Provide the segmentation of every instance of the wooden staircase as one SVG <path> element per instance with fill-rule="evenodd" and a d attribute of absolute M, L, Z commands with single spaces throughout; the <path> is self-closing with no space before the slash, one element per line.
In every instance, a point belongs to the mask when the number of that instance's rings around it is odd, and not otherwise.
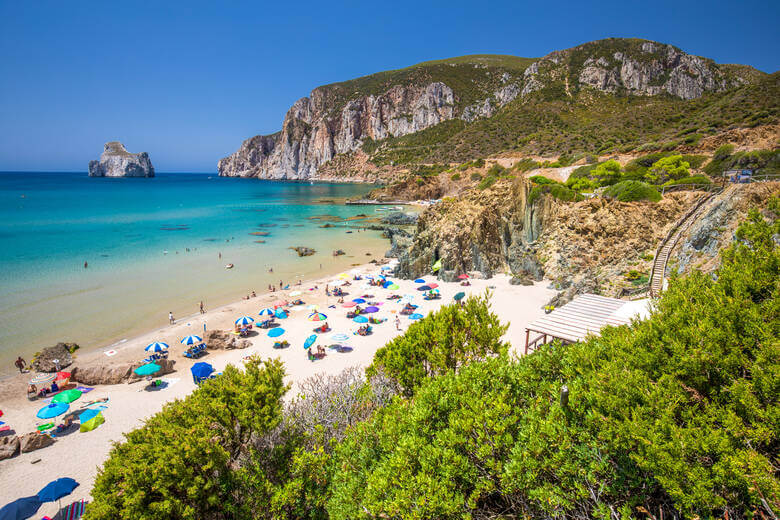
<path fill-rule="evenodd" d="M 705 203 L 710 200 L 722 190 L 714 192 L 708 193 L 696 201 L 691 207 L 673 226 L 667 235 L 660 243 L 655 255 L 650 277 L 650 289 L 649 293 L 651 297 L 659 297 L 662 291 L 667 265 L 672 252 L 682 235 L 699 217 L 704 210 Z"/>

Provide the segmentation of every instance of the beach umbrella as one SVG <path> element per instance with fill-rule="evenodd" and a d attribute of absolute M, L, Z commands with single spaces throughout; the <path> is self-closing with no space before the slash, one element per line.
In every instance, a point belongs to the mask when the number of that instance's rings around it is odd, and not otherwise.
<path fill-rule="evenodd" d="M 263 308 L 258 314 L 261 316 L 266 315 L 270 316 L 274 315 L 275 312 L 274 309 L 268 308 Z"/>
<path fill-rule="evenodd" d="M 423 315 L 419 313 L 414 313 L 409 316 L 409 319 L 414 320 L 418 320 L 424 317 L 423 316 Z"/>
<path fill-rule="evenodd" d="M 75 389 L 70 389 L 61 392 L 54 396 L 51 401 L 53 403 L 70 403 L 74 401 L 79 398 L 82 394 L 81 390 Z"/>
<path fill-rule="evenodd" d="M 214 371 L 213 366 L 208 363 L 204 362 L 199 362 L 194 364 L 191 368 L 191 372 L 194 378 L 198 379 L 205 378 L 211 375 Z"/>
<path fill-rule="evenodd" d="M 163 342 L 153 342 L 146 346 L 144 350 L 148 352 L 158 352 L 169 349 L 169 345 Z"/>
<path fill-rule="evenodd" d="M 284 310 L 279 308 L 280 309 L 276 309 L 275 316 L 280 319 L 285 319 L 289 316 L 288 315 Z"/>
<path fill-rule="evenodd" d="M 345 280 L 349 277 L 348 276 L 346 273 L 340 273 L 337 277 L 340 279 Z"/>
<path fill-rule="evenodd" d="M 343 306 L 341 307 L 348 308 L 354 307 L 358 304 L 354 302 L 347 302 L 341 305 Z"/>
<path fill-rule="evenodd" d="M 160 366 L 154 363 L 149 363 L 139 367 L 134 370 L 134 373 L 140 376 L 148 376 L 154 374 L 160 370 Z"/>
<path fill-rule="evenodd" d="M 375 306 L 368 306 L 370 307 L 366 307 L 363 312 L 367 313 L 371 313 L 378 312 L 379 310 L 379 308 Z"/>
<path fill-rule="evenodd" d="M 59 373 L 58 371 L 55 377 L 55 381 L 64 380 L 66 380 L 70 378 L 72 374 L 69 372 L 60 371 Z"/>
<path fill-rule="evenodd" d="M 75 488 L 80 484 L 73 479 L 68 477 L 63 478 L 60 478 L 49 483 L 37 493 L 38 499 L 42 502 L 51 502 L 59 500 L 63 497 L 72 493 Z"/>
<path fill-rule="evenodd" d="M 296 290 L 289 293 L 289 296 L 293 297 L 298 296 L 302 294 L 302 292 L 298 290 Z"/>
<path fill-rule="evenodd" d="M 98 412 L 93 417 L 86 421 L 82 420 L 80 426 L 79 431 L 82 433 L 94 430 L 94 429 L 105 422 L 105 418 L 100 411 L 96 411 Z"/>
<path fill-rule="evenodd" d="M 87 422 L 92 419 L 100 413 L 102 409 L 88 408 L 81 413 L 78 417 L 79 420 L 82 424 Z"/>
<path fill-rule="evenodd" d="M 331 339 L 335 341 L 346 341 L 350 338 L 346 334 L 340 333 L 336 333 L 331 336 Z"/>
<path fill-rule="evenodd" d="M 388 288 L 395 283 L 390 280 L 386 280 L 383 284 L 383 288 Z"/>
<path fill-rule="evenodd" d="M 366 302 L 366 300 L 362 298 L 356 298 L 351 301 L 357 304 L 367 303 Z"/>
<path fill-rule="evenodd" d="M 424 285 L 417 288 L 418 291 L 428 291 L 432 289 L 429 285 Z"/>
<path fill-rule="evenodd" d="M 456 278 L 463 280 L 468 279 L 469 277 L 469 275 L 464 273 L 465 274 L 461 274 Z"/>
<path fill-rule="evenodd" d="M 64 413 L 69 409 L 69 405 L 65 403 L 52 403 L 43 407 L 37 412 L 36 416 L 41 419 L 49 419 L 55 417 Z"/>
<path fill-rule="evenodd" d="M 354 318 L 353 321 L 357 323 L 367 323 L 369 319 L 364 316 L 358 316 Z"/>
<path fill-rule="evenodd" d="M 310 314 L 308 318 L 311 321 L 324 321 L 327 319 L 327 315 L 326 315 L 322 313 L 315 312 L 315 313 Z"/>
<path fill-rule="evenodd" d="M 424 285 L 425 281 L 425 280 L 421 278 L 419 278 L 414 280 L 415 283 L 423 283 Z"/>
<path fill-rule="evenodd" d="M 429 287 L 432 289 L 439 287 L 437 283 L 429 283 L 428 286 Z"/>
<path fill-rule="evenodd" d="M 458 301 L 464 298 L 465 296 L 465 292 L 459 292 L 453 296 L 456 301 Z"/>
<path fill-rule="evenodd" d="M 56 374 L 38 373 L 30 381 L 30 383 L 35 385 L 46 384 L 51 382 L 55 380 Z"/>
<path fill-rule="evenodd" d="M 396 284 L 394 283 L 387 287 L 387 289 L 392 290 L 398 290 L 400 287 Z"/>
<path fill-rule="evenodd" d="M 253 318 L 248 316 L 244 316 L 239 318 L 233 322 L 237 325 L 248 325 L 254 322 Z"/>
<path fill-rule="evenodd" d="M 278 300 L 273 303 L 273 307 L 275 308 L 282 307 L 288 304 L 288 302 L 284 300 Z"/>
<path fill-rule="evenodd" d="M 0 520 L 25 520 L 33 516 L 41 506 L 42 502 L 37 495 L 20 498 L 0 508 Z"/>
<path fill-rule="evenodd" d="M 438 259 L 432 266 L 432 272 L 434 272 L 434 273 L 440 270 L 442 262 L 441 259 Z"/>
<path fill-rule="evenodd" d="M 269 330 L 267 334 L 268 337 L 275 338 L 280 336 L 284 334 L 285 330 L 282 328 L 274 328 L 270 330 Z"/>
<path fill-rule="evenodd" d="M 202 342 L 202 338 L 196 335 L 189 335 L 181 339 L 180 343 L 186 345 L 193 345 Z"/>
<path fill-rule="evenodd" d="M 304 349 L 307 349 L 311 347 L 317 339 L 317 335 L 311 335 L 305 340 L 304 345 Z"/>

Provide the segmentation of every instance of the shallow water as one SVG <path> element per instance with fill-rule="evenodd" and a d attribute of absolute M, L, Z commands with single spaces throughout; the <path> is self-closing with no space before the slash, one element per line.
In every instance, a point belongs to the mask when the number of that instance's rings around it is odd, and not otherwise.
<path fill-rule="evenodd" d="M 168 310 L 179 316 L 195 314 L 202 299 L 208 309 L 235 300 L 253 290 L 264 293 L 269 283 L 287 282 L 340 270 L 354 263 L 364 263 L 388 248 L 387 242 L 374 231 L 348 232 L 345 223 L 334 223 L 332 228 L 320 228 L 326 221 L 309 219 L 320 214 L 346 218 L 362 213 L 377 215 L 372 207 L 344 207 L 343 198 L 364 195 L 371 187 L 358 185 L 290 183 L 225 178 L 200 174 L 160 174 L 152 179 L 116 179 L 88 178 L 85 173 L 11 173 L 0 173 L 0 374 L 8 373 L 11 361 L 19 352 L 26 356 L 58 341 L 74 341 L 86 348 L 103 346 L 166 323 Z M 316 255 L 299 258 L 290 246 L 314 247 Z M 343 249 L 348 256 L 332 257 L 335 248 Z M 233 269 L 225 270 L 226 263 L 236 264 Z"/>

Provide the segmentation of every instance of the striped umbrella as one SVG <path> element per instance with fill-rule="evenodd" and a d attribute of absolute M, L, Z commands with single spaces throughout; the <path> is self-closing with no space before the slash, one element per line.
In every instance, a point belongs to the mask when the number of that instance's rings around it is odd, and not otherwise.
<path fill-rule="evenodd" d="M 326 315 L 322 313 L 315 312 L 315 313 L 310 314 L 308 318 L 310 322 L 311 321 L 324 321 L 327 319 L 327 315 Z"/>
<path fill-rule="evenodd" d="M 184 344 L 185 345 L 193 345 L 202 342 L 202 338 L 196 335 L 189 335 L 181 339 L 180 343 Z"/>
<path fill-rule="evenodd" d="M 35 385 L 46 384 L 55 380 L 56 374 L 39 373 L 34 376 L 30 381 L 30 383 Z"/>
<path fill-rule="evenodd" d="M 244 316 L 239 318 L 234 322 L 237 325 L 246 325 L 250 324 L 254 322 L 253 318 L 248 316 Z"/>
<path fill-rule="evenodd" d="M 169 349 L 169 345 L 163 342 L 154 342 L 152 343 L 151 343 L 145 347 L 145 351 L 150 352 L 158 352 Z"/>
<path fill-rule="evenodd" d="M 274 315 L 274 309 L 268 308 L 263 308 L 258 314 L 261 316 L 266 315 L 270 316 Z"/>

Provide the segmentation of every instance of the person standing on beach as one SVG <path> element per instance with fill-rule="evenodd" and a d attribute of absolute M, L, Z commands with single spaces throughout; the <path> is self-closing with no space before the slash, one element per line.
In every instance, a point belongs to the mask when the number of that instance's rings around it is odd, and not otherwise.
<path fill-rule="evenodd" d="M 170 324 L 174 324 L 175 322 L 172 312 L 169 311 L 169 322 Z"/>
<path fill-rule="evenodd" d="M 281 289 L 283 288 L 283 284 L 281 280 L 279 282 L 279 288 Z"/>
<path fill-rule="evenodd" d="M 26 365 L 26 362 L 20 355 L 15 362 L 15 365 L 19 370 L 22 374 Z"/>
<path fill-rule="evenodd" d="M 86 260 L 84 263 L 84 268 L 87 269 L 88 267 L 88 263 Z"/>
<path fill-rule="evenodd" d="M 399 317 L 396 314 L 395 321 L 396 328 L 399 332 L 401 329 L 400 325 L 401 325 Z"/>
<path fill-rule="evenodd" d="M 218 255 L 220 260 L 221 258 L 222 260 L 222 256 L 220 251 Z"/>
<path fill-rule="evenodd" d="M 200 301 L 199 308 L 200 314 L 205 314 L 204 306 L 203 301 Z"/>

